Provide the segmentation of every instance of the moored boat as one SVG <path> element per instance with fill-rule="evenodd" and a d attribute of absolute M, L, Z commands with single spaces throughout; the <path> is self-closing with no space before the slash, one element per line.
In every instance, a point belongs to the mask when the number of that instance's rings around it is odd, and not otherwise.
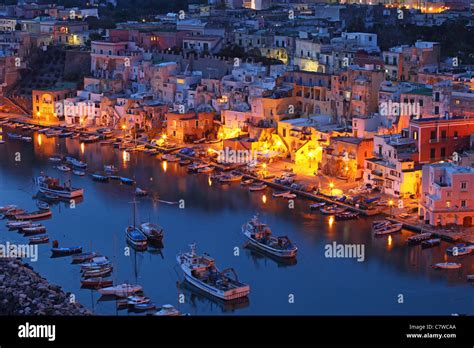
<path fill-rule="evenodd" d="M 73 170 L 73 174 L 79 176 L 84 176 L 86 175 L 85 171 L 79 170 Z"/>
<path fill-rule="evenodd" d="M 328 206 L 324 206 L 320 208 L 320 212 L 325 215 L 332 215 L 339 214 L 345 211 L 346 209 L 343 207 L 339 207 L 338 205 L 334 204 Z"/>
<path fill-rule="evenodd" d="M 142 223 L 139 228 L 148 241 L 158 243 L 162 242 L 163 237 L 164 233 L 164 229 L 160 226 L 159 225 L 148 222 L 146 223 Z"/>
<path fill-rule="evenodd" d="M 95 277 L 97 278 L 92 278 L 82 279 L 81 282 L 81 286 L 91 288 L 97 288 L 110 287 L 113 285 L 113 281 L 109 279 L 105 279 L 104 277 Z"/>
<path fill-rule="evenodd" d="M 101 182 L 108 182 L 110 177 L 106 176 L 96 173 L 92 174 L 91 175 L 91 176 L 94 181 Z"/>
<path fill-rule="evenodd" d="M 252 192 L 261 191 L 266 189 L 268 185 L 264 184 L 258 183 L 260 184 L 254 184 L 250 186 L 249 187 L 249 191 Z"/>
<path fill-rule="evenodd" d="M 50 208 L 49 204 L 47 202 L 41 201 L 37 201 L 36 206 L 37 204 L 37 207 L 41 210 L 49 210 Z"/>
<path fill-rule="evenodd" d="M 49 241 L 49 237 L 47 235 L 43 235 L 41 236 L 34 236 L 29 238 L 29 244 L 41 244 L 48 243 Z"/>
<path fill-rule="evenodd" d="M 357 212 L 349 211 L 345 211 L 340 213 L 335 214 L 335 219 L 338 220 L 345 220 L 358 219 L 359 217 L 359 213 Z"/>
<path fill-rule="evenodd" d="M 142 286 L 138 285 L 124 284 L 114 286 L 101 288 L 97 291 L 102 295 L 113 295 L 119 297 L 127 297 L 134 294 L 142 291 Z"/>
<path fill-rule="evenodd" d="M 132 185 L 136 182 L 134 180 L 129 178 L 123 177 L 121 177 L 120 180 L 122 184 L 128 185 Z"/>
<path fill-rule="evenodd" d="M 60 165 L 55 167 L 57 168 L 55 169 L 59 169 L 58 170 L 63 172 L 67 172 L 71 171 L 71 168 L 65 165 Z"/>
<path fill-rule="evenodd" d="M 170 304 L 166 304 L 162 306 L 160 310 L 159 310 L 152 315 L 156 316 L 180 316 L 181 314 L 181 312 L 175 308 L 175 307 Z"/>
<path fill-rule="evenodd" d="M 320 208 L 325 206 L 326 204 L 325 202 L 321 202 L 319 203 L 315 203 L 310 205 L 310 210 L 319 210 Z"/>
<path fill-rule="evenodd" d="M 436 269 L 457 269 L 461 268 L 462 265 L 459 263 L 448 262 L 445 262 L 441 263 L 436 263 L 435 265 L 431 266 Z"/>
<path fill-rule="evenodd" d="M 296 256 L 298 248 L 293 244 L 287 236 L 281 236 L 277 237 L 273 236 L 270 228 L 266 224 L 259 222 L 258 216 L 254 216 L 249 222 L 242 226 L 242 232 L 248 240 L 250 244 L 258 248 L 275 256 L 286 258 L 291 258 Z"/>
<path fill-rule="evenodd" d="M 432 237 L 432 233 L 421 233 L 408 237 L 407 239 L 407 243 L 413 245 L 421 243 L 423 241 L 428 240 Z"/>
<path fill-rule="evenodd" d="M 82 196 L 84 192 L 83 189 L 71 187 L 70 182 L 64 185 L 60 185 L 59 179 L 52 178 L 45 175 L 40 175 L 35 181 L 39 188 L 40 192 L 49 194 L 53 194 L 59 197 L 71 199 L 72 198 L 76 198 Z"/>
<path fill-rule="evenodd" d="M 20 215 L 15 215 L 15 219 L 18 220 L 35 220 L 40 219 L 49 218 L 52 214 L 51 210 L 47 209 L 49 210 L 41 210 L 29 213 L 19 214 Z"/>
<path fill-rule="evenodd" d="M 40 234 L 44 234 L 46 231 L 46 227 L 43 225 L 35 225 L 37 226 L 32 226 L 26 227 L 21 229 L 21 231 L 24 235 L 25 236 L 31 236 Z"/>
<path fill-rule="evenodd" d="M 192 243 L 190 252 L 177 254 L 177 261 L 184 273 L 185 280 L 205 292 L 223 300 L 231 300 L 247 296 L 250 291 L 249 285 L 244 284 L 239 281 L 234 270 L 230 268 L 221 272 L 216 268 L 214 259 L 207 255 L 196 255 L 196 245 Z M 233 273 L 233 278 L 227 274 Z"/>
<path fill-rule="evenodd" d="M 429 248 L 434 247 L 440 245 L 441 241 L 441 239 L 439 238 L 433 238 L 421 242 L 422 249 L 423 248 Z"/>
<path fill-rule="evenodd" d="M 99 255 L 95 252 L 89 252 L 87 253 L 83 253 L 75 255 L 72 256 L 72 263 L 81 263 L 92 260 L 94 258 L 98 256 Z"/>
<path fill-rule="evenodd" d="M 181 158 L 179 156 L 171 154 L 165 154 L 162 156 L 162 160 L 170 162 L 176 162 L 180 161 Z"/>
<path fill-rule="evenodd" d="M 139 197 L 144 197 L 148 195 L 148 192 L 147 191 L 142 189 L 138 187 L 135 190 L 135 195 Z"/>
<path fill-rule="evenodd" d="M 11 230 L 15 230 L 28 227 L 32 225 L 32 221 L 30 220 L 26 221 L 9 221 L 6 225 L 7 228 Z"/>
<path fill-rule="evenodd" d="M 82 275 L 84 279 L 85 278 L 96 278 L 109 276 L 112 273 L 113 269 L 111 266 L 106 266 L 96 269 L 92 269 L 84 271 Z"/>
<path fill-rule="evenodd" d="M 82 253 L 82 247 L 80 246 L 77 246 L 73 247 L 54 247 L 51 249 L 53 257 L 54 256 L 68 256 L 70 255 Z"/>
<path fill-rule="evenodd" d="M 372 228 L 373 234 L 377 236 L 386 235 L 399 232 L 402 229 L 403 225 L 402 223 L 392 223 L 378 227 L 374 227 Z"/>

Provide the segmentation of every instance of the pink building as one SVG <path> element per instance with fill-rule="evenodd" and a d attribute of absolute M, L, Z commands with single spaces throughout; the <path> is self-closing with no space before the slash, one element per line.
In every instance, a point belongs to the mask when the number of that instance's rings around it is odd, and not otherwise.
<path fill-rule="evenodd" d="M 422 173 L 422 195 L 419 205 L 419 214 L 420 218 L 431 225 L 437 226 L 454 225 L 461 225 L 468 227 L 473 225 L 474 213 L 474 196 L 471 194 L 474 186 L 474 168 L 458 166 L 452 163 L 437 163 L 423 166 Z"/>

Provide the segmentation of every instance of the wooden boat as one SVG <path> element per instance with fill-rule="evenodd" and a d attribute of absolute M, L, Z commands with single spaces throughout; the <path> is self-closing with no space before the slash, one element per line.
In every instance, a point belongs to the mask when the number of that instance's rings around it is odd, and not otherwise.
<path fill-rule="evenodd" d="M 102 295 L 113 295 L 119 297 L 127 297 L 134 294 L 142 291 L 142 286 L 138 285 L 124 284 L 114 286 L 101 288 L 97 291 Z"/>
<path fill-rule="evenodd" d="M 120 180 L 122 184 L 128 185 L 132 185 L 136 182 L 134 180 L 129 178 L 123 177 L 121 177 Z"/>
<path fill-rule="evenodd" d="M 253 192 L 265 190 L 267 187 L 267 185 L 265 184 L 256 184 L 249 186 L 249 191 Z"/>
<path fill-rule="evenodd" d="M 95 277 L 97 278 L 92 278 L 82 279 L 81 282 L 81 286 L 89 288 L 97 288 L 110 287 L 113 285 L 113 281 L 102 277 Z"/>
<path fill-rule="evenodd" d="M 56 166 L 56 170 L 57 169 L 63 172 L 67 172 L 71 171 L 71 168 L 65 165 L 58 165 L 60 166 Z"/>
<path fill-rule="evenodd" d="M 171 154 L 165 154 L 162 156 L 162 160 L 170 162 L 176 162 L 180 161 L 181 158 L 178 156 Z"/>
<path fill-rule="evenodd" d="M 29 213 L 22 214 L 18 215 L 15 215 L 15 219 L 18 220 L 34 220 L 47 218 L 51 216 L 52 214 L 51 210 L 47 209 L 49 210 L 41 210 Z"/>
<path fill-rule="evenodd" d="M 134 248 L 138 250 L 146 250 L 147 248 L 147 239 L 139 229 L 135 227 L 131 226 L 128 226 L 126 230 L 126 238 L 128 243 Z"/>
<path fill-rule="evenodd" d="M 41 201 L 37 201 L 36 206 L 37 204 L 37 207 L 41 210 L 49 210 L 50 208 L 49 204 L 47 202 Z"/>
<path fill-rule="evenodd" d="M 44 234 L 46 231 L 46 227 L 43 225 L 39 225 L 37 226 L 32 226 L 24 228 L 21 229 L 21 231 L 24 235 L 25 236 L 31 236 L 39 234 Z"/>
<path fill-rule="evenodd" d="M 83 253 L 75 255 L 72 256 L 72 263 L 81 263 L 92 260 L 94 258 L 98 256 L 99 255 L 95 252 L 89 252 L 87 253 Z"/>
<path fill-rule="evenodd" d="M 219 178 L 219 182 L 223 183 L 227 183 L 238 182 L 242 180 L 243 176 L 244 175 L 236 174 L 232 174 L 230 175 L 224 175 Z"/>
<path fill-rule="evenodd" d="M 348 211 L 344 211 L 344 212 L 336 214 L 335 215 L 335 219 L 338 220 L 346 220 L 357 219 L 359 218 L 359 214 L 358 212 Z"/>
<path fill-rule="evenodd" d="M 79 176 L 84 176 L 86 175 L 85 171 L 79 170 L 73 170 L 73 174 Z"/>
<path fill-rule="evenodd" d="M 441 241 L 441 239 L 439 238 L 433 238 L 421 242 L 422 249 L 423 248 L 429 248 L 434 247 L 440 245 Z"/>
<path fill-rule="evenodd" d="M 12 209 L 7 211 L 3 213 L 4 218 L 11 219 L 15 218 L 18 215 L 24 214 L 27 212 L 23 209 L 17 208 L 16 209 Z"/>
<path fill-rule="evenodd" d="M 58 136 L 60 138 L 65 138 L 70 137 L 75 133 L 71 132 L 61 132 L 63 133 L 59 133 Z"/>
<path fill-rule="evenodd" d="M 378 236 L 390 234 L 400 232 L 403 226 L 403 224 L 401 223 L 390 223 L 392 224 L 381 226 L 383 227 L 377 227 L 373 228 L 373 231 L 376 236 Z"/>
<path fill-rule="evenodd" d="M 143 234 L 147 239 L 150 242 L 158 243 L 162 242 L 162 241 L 164 234 L 164 229 L 160 226 L 159 225 L 148 222 L 146 223 L 142 223 L 139 228 Z"/>
<path fill-rule="evenodd" d="M 118 172 L 118 169 L 113 165 L 104 165 L 104 172 L 109 173 L 114 173 Z"/>
<path fill-rule="evenodd" d="M 293 244 L 287 236 L 274 237 L 270 228 L 266 224 L 259 222 L 258 216 L 254 216 L 251 220 L 242 226 L 242 232 L 249 242 L 251 244 L 257 248 L 269 253 L 275 256 L 285 258 L 292 258 L 296 256 L 298 248 Z"/>
<path fill-rule="evenodd" d="M 192 161 L 189 159 L 183 159 L 179 161 L 179 165 L 182 166 L 190 165 Z"/>
<path fill-rule="evenodd" d="M 289 190 L 283 190 L 285 191 L 280 191 L 274 192 L 272 193 L 272 197 L 276 198 L 284 196 L 286 194 L 288 194 L 292 192 Z"/>
<path fill-rule="evenodd" d="M 64 198 L 70 199 L 79 197 L 83 196 L 84 192 L 82 188 L 76 188 L 72 187 L 69 183 L 62 185 L 60 184 L 59 179 L 52 178 L 45 175 L 41 175 L 34 180 L 38 186 L 41 193 L 46 194 L 53 194 L 59 197 Z"/>
<path fill-rule="evenodd" d="M 170 304 L 164 304 L 161 309 L 154 313 L 154 316 L 179 316 L 181 315 L 180 311 Z"/>
<path fill-rule="evenodd" d="M 214 167 L 208 166 L 201 168 L 196 172 L 203 174 L 210 173 L 214 171 Z"/>
<path fill-rule="evenodd" d="M 91 262 L 81 264 L 81 269 L 85 270 L 87 269 L 96 268 L 104 266 L 109 266 L 110 264 L 110 262 L 107 257 L 103 256 L 97 256 L 88 261 L 90 261 Z"/>
<path fill-rule="evenodd" d="M 148 192 L 147 191 L 137 187 L 135 190 L 135 195 L 139 197 L 144 197 L 148 195 Z"/>
<path fill-rule="evenodd" d="M 7 136 L 11 139 L 21 140 L 22 136 L 21 134 L 9 133 L 7 133 Z"/>
<path fill-rule="evenodd" d="M 444 262 L 442 263 L 438 263 L 432 266 L 433 268 L 438 269 L 457 269 L 461 268 L 462 265 L 460 263 Z"/>
<path fill-rule="evenodd" d="M 56 240 L 54 241 L 53 242 L 53 248 L 51 249 L 53 257 L 54 256 L 65 256 L 82 253 L 82 248 L 81 246 L 69 247 L 59 247 L 58 241 Z"/>
<path fill-rule="evenodd" d="M 52 129 L 48 128 L 44 128 L 40 130 L 39 129 L 38 133 L 43 134 L 48 132 Z"/>
<path fill-rule="evenodd" d="M 8 205 L 0 207 L 0 213 L 4 213 L 8 211 L 13 209 L 17 209 L 19 207 L 16 205 L 10 204 L 12 205 Z"/>
<path fill-rule="evenodd" d="M 414 235 L 407 238 L 407 243 L 413 245 L 421 243 L 423 241 L 428 240 L 432 237 L 432 233 L 423 233 L 415 235 Z"/>
<path fill-rule="evenodd" d="M 346 209 L 343 207 L 339 207 L 338 205 L 332 204 L 334 205 L 325 206 L 320 208 L 320 212 L 325 215 L 333 215 L 343 213 Z"/>
<path fill-rule="evenodd" d="M 29 244 L 41 244 L 48 243 L 49 241 L 49 237 L 47 235 L 43 235 L 41 236 L 34 236 L 29 238 Z"/>
<path fill-rule="evenodd" d="M 82 137 L 81 140 L 82 142 L 87 143 L 92 143 L 97 141 L 101 138 L 98 136 L 91 135 L 91 136 Z"/>
<path fill-rule="evenodd" d="M 133 310 L 137 312 L 140 312 L 154 310 L 156 309 L 156 306 L 152 303 L 144 303 L 140 304 L 134 304 L 133 306 Z"/>
<path fill-rule="evenodd" d="M 190 252 L 178 254 L 176 259 L 183 272 L 186 281 L 203 291 L 222 300 L 230 300 L 245 297 L 250 293 L 250 286 L 239 281 L 235 272 L 232 268 L 227 269 L 223 271 L 219 271 L 215 265 L 214 259 L 207 255 L 196 255 L 196 245 L 192 243 Z"/>
<path fill-rule="evenodd" d="M 327 204 L 323 202 L 319 202 L 321 203 L 315 203 L 310 205 L 310 210 L 319 210 L 320 208 L 325 206 Z"/>
<path fill-rule="evenodd" d="M 6 225 L 7 228 L 11 230 L 18 230 L 24 228 L 29 227 L 32 225 L 32 221 L 30 220 L 26 221 L 9 221 Z"/>
<path fill-rule="evenodd" d="M 108 276 L 112 273 L 113 269 L 110 265 L 109 267 L 105 267 L 97 269 L 87 270 L 82 274 L 83 278 L 93 278 L 104 277 Z"/>
<path fill-rule="evenodd" d="M 32 141 L 32 137 L 27 136 L 23 136 L 22 135 L 21 140 L 28 142 L 31 142 Z"/>
<path fill-rule="evenodd" d="M 94 181 L 101 182 L 108 182 L 110 177 L 106 176 L 100 174 L 94 173 L 96 174 L 91 174 L 91 176 Z"/>
<path fill-rule="evenodd" d="M 88 164 L 84 162 L 72 157 L 66 157 L 66 162 L 72 166 L 76 168 L 83 169 L 87 168 Z"/>
<path fill-rule="evenodd" d="M 49 160 L 49 161 L 57 163 L 60 162 L 62 162 L 62 158 L 61 157 L 57 157 L 53 156 L 54 157 L 50 157 Z"/>
<path fill-rule="evenodd" d="M 196 173 L 201 169 L 207 167 L 207 164 L 203 163 L 201 163 L 195 162 L 188 166 L 188 172 L 192 173 Z"/>

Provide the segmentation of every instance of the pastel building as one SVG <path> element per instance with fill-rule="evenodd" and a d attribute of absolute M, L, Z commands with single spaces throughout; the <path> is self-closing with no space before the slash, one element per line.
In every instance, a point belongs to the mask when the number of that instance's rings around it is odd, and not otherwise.
<path fill-rule="evenodd" d="M 452 163 L 445 162 L 427 165 L 423 166 L 422 173 L 422 197 L 419 204 L 419 214 L 420 218 L 431 225 L 437 226 L 456 225 L 461 225 L 468 227 L 473 225 L 474 213 L 474 196 L 471 194 L 474 186 L 474 168 L 458 166 Z"/>

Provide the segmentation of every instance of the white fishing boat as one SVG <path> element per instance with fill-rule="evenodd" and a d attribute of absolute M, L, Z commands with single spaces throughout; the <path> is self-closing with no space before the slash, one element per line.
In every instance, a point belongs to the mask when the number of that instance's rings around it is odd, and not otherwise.
<path fill-rule="evenodd" d="M 38 186 L 40 192 L 49 194 L 53 194 L 60 197 L 65 198 L 75 198 L 83 196 L 84 192 L 82 188 L 75 188 L 70 185 L 70 182 L 64 185 L 60 185 L 59 179 L 49 177 L 43 174 L 35 179 L 35 181 Z"/>
<path fill-rule="evenodd" d="M 276 256 L 284 258 L 292 258 L 296 256 L 298 248 L 293 244 L 287 236 L 280 236 L 278 237 L 272 236 L 272 231 L 267 225 L 259 221 L 258 216 L 254 216 L 251 220 L 242 226 L 242 231 L 246 238 L 248 239 L 249 243 L 257 248 Z"/>
<path fill-rule="evenodd" d="M 0 209 L 0 213 L 4 213 L 10 210 L 18 208 L 18 206 L 17 205 L 9 204 L 11 205 L 1 206 Z"/>
<path fill-rule="evenodd" d="M 147 191 L 142 189 L 138 187 L 135 190 L 135 195 L 139 197 L 144 197 L 148 195 L 148 192 Z"/>
<path fill-rule="evenodd" d="M 120 284 L 120 285 L 98 289 L 98 292 L 102 295 L 113 295 L 119 297 L 127 297 L 142 291 L 142 286 L 138 285 L 124 284 Z"/>
<path fill-rule="evenodd" d="M 112 164 L 110 165 L 104 165 L 104 172 L 109 173 L 113 173 L 118 172 L 118 169 Z"/>
<path fill-rule="evenodd" d="M 32 221 L 31 220 L 27 220 L 25 221 L 9 221 L 6 225 L 7 228 L 11 230 L 15 230 L 24 228 L 28 227 L 32 225 Z"/>
<path fill-rule="evenodd" d="M 180 311 L 170 304 L 164 304 L 161 309 L 154 313 L 154 316 L 179 316 L 181 315 Z"/>
<path fill-rule="evenodd" d="M 438 269 L 457 269 L 461 268 L 462 265 L 459 263 L 448 262 L 444 262 L 442 263 L 435 263 L 437 264 L 433 265 L 433 268 Z"/>
<path fill-rule="evenodd" d="M 67 172 L 71 171 L 71 168 L 65 165 L 60 165 L 55 168 L 63 172 Z"/>
<path fill-rule="evenodd" d="M 233 269 L 228 269 L 221 272 L 216 268 L 214 259 L 207 255 L 196 255 L 196 245 L 192 243 L 190 252 L 177 254 L 177 261 L 184 273 L 185 280 L 196 287 L 209 294 L 223 300 L 230 300 L 245 297 L 249 294 L 250 290 L 249 286 L 238 281 L 237 275 Z M 229 274 L 233 274 L 233 278 L 229 277 Z"/>
<path fill-rule="evenodd" d="M 85 171 L 79 170 L 73 170 L 73 174 L 77 176 L 84 176 L 86 175 Z"/>

